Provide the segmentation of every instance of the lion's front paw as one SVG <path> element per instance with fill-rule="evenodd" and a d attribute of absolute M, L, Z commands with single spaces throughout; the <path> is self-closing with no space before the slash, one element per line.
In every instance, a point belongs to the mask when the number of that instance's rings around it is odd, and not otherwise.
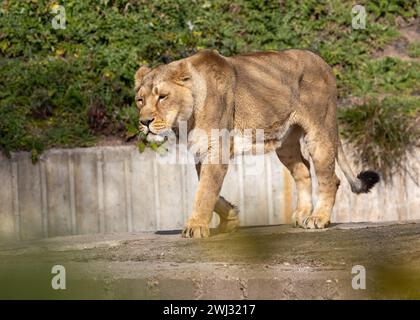
<path fill-rule="evenodd" d="M 182 237 L 187 238 L 205 238 L 209 237 L 210 233 L 209 229 L 208 224 L 200 223 L 193 221 L 189 221 L 185 227 L 182 232 Z"/>
<path fill-rule="evenodd" d="M 328 227 L 330 220 L 328 216 L 318 215 L 314 215 L 307 217 L 303 222 L 303 227 L 306 229 L 322 229 Z"/>

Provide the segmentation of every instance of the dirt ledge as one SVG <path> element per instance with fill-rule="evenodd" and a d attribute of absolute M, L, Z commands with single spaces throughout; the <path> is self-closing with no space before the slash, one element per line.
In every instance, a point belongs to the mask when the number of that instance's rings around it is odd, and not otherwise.
<path fill-rule="evenodd" d="M 79 299 L 91 298 L 96 299 L 330 299 L 409 298 L 420 299 L 420 221 L 403 224 L 339 224 L 325 230 L 307 231 L 284 226 L 242 228 L 237 233 L 229 235 L 216 235 L 204 240 L 182 239 L 177 231 L 162 234 L 142 233 L 61 237 L 29 242 L 7 243 L 0 244 L 0 298 Z M 63 265 L 66 269 L 66 290 L 52 290 L 51 285 L 51 269 L 53 265 Z M 354 276 L 351 272 L 354 265 L 360 265 L 366 268 L 366 290 L 354 290 L 351 285 Z"/>

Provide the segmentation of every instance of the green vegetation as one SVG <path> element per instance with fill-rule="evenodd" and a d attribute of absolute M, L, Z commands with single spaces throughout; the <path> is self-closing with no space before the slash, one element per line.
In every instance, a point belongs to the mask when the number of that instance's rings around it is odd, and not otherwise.
<path fill-rule="evenodd" d="M 420 42 L 414 42 L 410 44 L 408 48 L 408 52 L 409 56 L 413 57 L 414 58 L 419 58 L 420 56 Z"/>
<path fill-rule="evenodd" d="M 296 1 L 260 0 L 132 0 L 128 1 L 116 0 L 56 1 L 66 9 L 66 29 L 53 30 L 51 22 L 55 15 L 51 11 L 55 1 L 4 1 L 0 11 L 0 147 L 7 153 L 16 150 L 30 150 L 35 158 L 43 149 L 56 146 L 67 147 L 93 145 L 99 137 L 111 135 L 125 137 L 136 132 L 137 113 L 133 100 L 133 74 L 140 64 L 157 65 L 187 56 L 202 48 L 215 48 L 225 55 L 256 50 L 278 50 L 288 48 L 307 48 L 317 51 L 332 66 L 337 78 L 341 98 L 357 96 L 367 100 L 369 104 L 343 110 L 339 118 L 345 125 L 344 135 L 357 142 L 364 155 L 375 149 L 375 159 L 386 159 L 394 144 L 394 136 L 400 136 L 401 148 L 409 148 L 416 136 L 406 140 L 393 122 L 394 117 L 403 119 L 404 128 L 410 127 L 419 105 L 419 64 L 418 60 L 404 61 L 393 58 L 373 59 L 372 55 L 399 37 L 395 18 L 411 21 L 418 19 L 419 1 L 389 0 L 360 1 L 366 8 L 367 17 L 366 30 L 353 30 L 351 26 L 353 1 L 327 1 L 304 0 Z M 382 139 L 360 137 L 363 133 L 361 129 L 372 117 L 376 117 L 374 123 L 394 132 L 383 134 Z M 418 57 L 419 46 L 410 43 L 408 55 Z M 386 95 L 399 95 L 389 103 L 378 103 Z M 413 111 L 404 112 L 409 101 Z M 378 160 L 375 165 L 385 166 Z"/>
<path fill-rule="evenodd" d="M 371 168 L 380 168 L 383 178 L 389 178 L 396 171 L 405 170 L 404 164 L 410 150 L 418 141 L 420 134 L 418 120 L 420 117 L 420 110 L 418 97 L 397 97 L 389 96 L 381 100 L 377 98 L 369 98 L 365 100 L 365 103 L 341 110 L 339 117 L 341 124 L 342 135 L 350 142 L 360 158 L 361 162 Z"/>

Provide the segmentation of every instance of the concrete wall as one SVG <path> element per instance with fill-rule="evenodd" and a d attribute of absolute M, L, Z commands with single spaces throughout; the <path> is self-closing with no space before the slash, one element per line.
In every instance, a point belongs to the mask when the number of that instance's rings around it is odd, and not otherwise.
<path fill-rule="evenodd" d="M 147 231 L 181 229 L 190 213 L 197 183 L 194 165 L 166 164 L 156 160 L 156 153 L 148 150 L 140 154 L 134 146 L 119 146 L 79 149 L 51 150 L 44 153 L 38 163 L 32 164 L 28 153 L 14 153 L 10 159 L 0 154 L 0 239 L 29 239 L 78 234 Z M 224 196 L 239 207 L 241 223 L 245 226 L 290 223 L 295 198 L 293 180 L 273 153 L 265 156 L 239 158 L 236 165 L 231 165 L 222 190 Z M 384 221 L 420 219 L 420 190 L 413 180 L 398 175 L 388 186 L 382 183 L 369 194 L 356 196 L 350 192 L 349 186 L 341 173 L 337 170 L 342 181 L 332 219 L 336 222 Z M 216 226 L 217 220 L 216 214 L 211 225 Z"/>

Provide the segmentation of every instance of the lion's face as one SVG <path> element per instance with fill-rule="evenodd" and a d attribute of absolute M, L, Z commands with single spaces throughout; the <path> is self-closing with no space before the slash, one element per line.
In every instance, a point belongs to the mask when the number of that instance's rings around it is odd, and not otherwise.
<path fill-rule="evenodd" d="M 187 121 L 190 117 L 192 113 L 194 102 L 191 83 L 191 77 L 186 63 L 171 63 L 173 64 L 163 65 L 153 69 L 142 67 L 137 71 L 135 79 L 136 83 L 136 94 L 135 98 L 140 117 L 139 126 L 140 131 L 147 135 L 148 141 L 162 141 L 172 132 L 171 129 L 178 126 L 180 121 Z"/>

